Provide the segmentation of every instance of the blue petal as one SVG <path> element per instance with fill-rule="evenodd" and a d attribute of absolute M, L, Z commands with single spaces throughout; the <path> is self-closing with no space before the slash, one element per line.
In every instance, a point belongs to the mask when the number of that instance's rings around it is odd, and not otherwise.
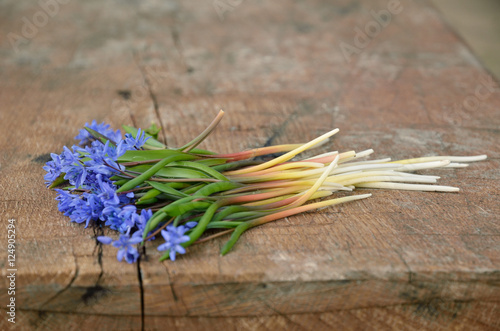
<path fill-rule="evenodd" d="M 134 237 L 132 238 L 127 242 L 131 245 L 141 243 L 143 239 L 141 238 L 143 237 L 136 237 L 134 238 Z"/>
<path fill-rule="evenodd" d="M 159 245 L 157 248 L 158 251 L 162 251 L 167 250 L 169 249 L 169 245 L 168 243 L 164 243 L 164 244 Z"/>
<path fill-rule="evenodd" d="M 181 254 L 185 254 L 186 252 L 185 248 L 180 245 L 176 245 L 175 248 L 176 251 Z"/>
<path fill-rule="evenodd" d="M 110 243 L 114 240 L 112 238 L 105 236 L 99 236 L 98 235 L 97 240 L 103 244 L 107 245 L 112 244 Z"/>
<path fill-rule="evenodd" d="M 187 222 L 185 225 L 186 227 L 191 228 L 195 227 L 198 223 L 193 221 L 191 222 Z"/>
<path fill-rule="evenodd" d="M 183 243 L 186 242 L 190 240 L 190 237 L 186 235 L 184 235 L 179 239 L 179 243 Z"/>
<path fill-rule="evenodd" d="M 122 261 L 124 256 L 126 252 L 124 249 L 120 249 L 117 254 L 117 260 L 121 262 Z"/>
<path fill-rule="evenodd" d="M 166 230 L 162 230 L 161 233 L 166 242 L 170 241 L 171 237 L 169 232 Z"/>

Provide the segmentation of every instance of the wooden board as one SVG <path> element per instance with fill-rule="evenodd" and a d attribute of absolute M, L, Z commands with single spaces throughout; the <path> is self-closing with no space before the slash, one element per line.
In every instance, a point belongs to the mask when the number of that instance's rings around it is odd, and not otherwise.
<path fill-rule="evenodd" d="M 201 2 L 161 1 L 60 1 L 44 23 L 40 4 L 5 0 L 0 11 L 0 218 L 5 227 L 8 219 L 16 219 L 16 277 L 17 329 L 152 329 L 287 330 L 346 328 L 351 329 L 500 329 L 500 265 L 499 186 L 500 97 L 498 83 L 492 79 L 463 42 L 453 33 L 436 10 L 424 2 L 402 1 L 394 8 L 391 1 L 295 1 L 271 2 L 214 0 Z M 148 259 L 139 266 L 116 262 L 114 249 L 97 245 L 95 238 L 100 230 L 71 223 L 57 211 L 55 193 L 44 188 L 42 167 L 51 152 L 60 152 L 63 145 L 71 146 L 78 129 L 91 120 L 145 127 L 155 120 L 166 127 L 166 139 L 171 146 L 180 146 L 202 130 L 221 107 L 228 114 L 216 132 L 203 146 L 224 153 L 270 144 L 306 141 L 337 126 L 342 130 L 322 151 L 375 149 L 376 156 L 399 158 L 432 155 L 489 155 L 489 160 L 464 169 L 427 171 L 442 176 L 441 184 L 461 187 L 458 194 L 376 191 L 369 199 L 277 221 L 246 232 L 230 254 L 220 258 L 219 249 L 227 237 L 190 248 L 187 256 L 159 264 L 155 243 L 147 247 Z M 3 311 L 9 299 L 7 275 L 7 236 L 2 235 L 0 258 L 4 280 L 0 289 L 0 300 Z M 379 28 L 371 11 L 394 10 L 387 25 Z M 372 37 L 360 39 L 355 29 L 370 29 Z M 351 56 L 345 56 L 346 45 L 359 46 Z M 0 329 L 11 327 L 4 310 Z M 26 21 L 40 25 L 30 35 Z"/>

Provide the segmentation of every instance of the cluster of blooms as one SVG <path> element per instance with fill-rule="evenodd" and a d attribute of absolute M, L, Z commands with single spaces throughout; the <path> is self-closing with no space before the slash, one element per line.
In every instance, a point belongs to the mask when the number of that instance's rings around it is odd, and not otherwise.
<path fill-rule="evenodd" d="M 175 260 L 177 253 L 184 254 L 186 247 L 231 233 L 231 237 L 221 249 L 222 256 L 229 252 L 244 232 L 252 228 L 278 219 L 337 204 L 368 198 L 372 194 L 357 194 L 332 198 L 338 192 L 352 192 L 358 188 L 453 192 L 459 191 L 457 187 L 434 185 L 440 177 L 412 173 L 417 170 L 440 168 L 462 168 L 473 162 L 486 159 L 487 155 L 467 156 L 433 156 L 393 161 L 389 158 L 363 161 L 374 150 L 341 152 L 334 151 L 299 160 L 293 160 L 296 156 L 325 142 L 340 130 L 332 130 L 306 143 L 270 146 L 229 154 L 220 154 L 196 148 L 212 131 L 225 113 L 221 111 L 208 127 L 196 138 L 179 148 L 169 148 L 154 138 L 158 132 L 154 125 L 145 131 L 127 126 L 122 126 L 127 133 L 123 139 L 119 131 L 113 131 L 109 125 L 93 122 L 75 138 L 80 140 L 80 146 L 65 147 L 61 155 L 52 154 L 52 160 L 44 167 L 48 186 L 53 187 L 68 182 L 70 186 L 58 190 L 59 210 L 76 222 L 88 226 L 91 221 L 120 232 L 117 240 L 102 235 L 96 239 L 102 243 L 118 248 L 117 259 L 133 263 L 140 257 L 137 245 L 153 238 L 160 232 L 165 242 L 156 248 L 165 252 L 159 260 L 169 259 Z M 281 154 L 267 161 L 254 159 L 256 156 Z M 213 234 L 206 231 L 223 230 Z M 314 201 L 328 196 L 328 200 Z"/>
<path fill-rule="evenodd" d="M 69 216 L 72 222 L 85 223 L 86 228 L 91 221 L 102 221 L 104 225 L 120 232 L 120 238 L 114 242 L 111 237 L 101 236 L 97 238 L 102 244 L 111 244 L 115 247 L 119 248 L 117 256 L 119 261 L 126 260 L 129 264 L 138 260 L 139 254 L 135 246 L 142 241 L 142 234 L 146 224 L 153 212 L 149 209 L 138 210 L 134 203 L 134 193 L 130 192 L 123 194 L 116 193 L 117 188 L 110 178 L 124 170 L 123 166 L 117 163 L 117 159 L 129 150 L 140 150 L 148 138 L 140 128 L 135 138 L 128 132 L 123 140 L 120 130 L 114 131 L 105 123 L 98 124 L 94 121 L 90 124 L 85 125 L 108 139 L 106 143 L 94 139 L 87 130 L 82 129 L 75 139 L 80 140 L 79 145 L 75 145 L 70 149 L 65 145 L 61 154 L 51 154 L 52 160 L 46 163 L 44 169 L 47 173 L 44 178 L 48 187 L 62 178 L 72 186 L 62 189 L 57 189 L 58 210 Z M 174 260 L 176 253 L 184 250 L 177 247 L 179 243 L 179 233 L 186 230 L 182 227 L 170 229 L 171 234 L 162 234 L 166 239 L 170 237 L 170 242 L 166 242 L 162 247 L 172 248 Z"/>

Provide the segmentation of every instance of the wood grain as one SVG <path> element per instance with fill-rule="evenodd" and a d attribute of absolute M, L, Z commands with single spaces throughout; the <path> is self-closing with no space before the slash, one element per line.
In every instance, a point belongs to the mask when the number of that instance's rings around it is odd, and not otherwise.
<path fill-rule="evenodd" d="M 23 16 L 31 20 L 40 9 L 38 2 L 5 0 L 0 11 L 0 140 L 0 220 L 16 219 L 17 246 L 17 329 L 140 329 L 144 317 L 145 329 L 295 330 L 358 329 L 500 329 L 500 258 L 499 191 L 500 89 L 464 43 L 447 27 L 439 13 L 425 2 L 401 1 L 402 11 L 363 48 L 347 62 L 339 46 L 342 42 L 354 45 L 355 29 L 373 21 L 370 10 L 386 10 L 388 1 L 326 1 L 242 2 L 220 18 L 212 2 L 149 1 L 93 1 L 60 3 L 58 13 L 15 51 L 6 35 L 10 32 L 22 35 Z M 378 157 L 404 158 L 425 155 L 465 155 L 488 154 L 489 160 L 464 169 L 428 171 L 442 177 L 441 184 L 461 187 L 458 194 L 373 191 L 373 198 L 281 220 L 247 231 L 229 255 L 220 258 L 219 250 L 227 237 L 193 247 L 178 261 L 158 263 L 157 242 L 147 247 L 147 258 L 139 266 L 116 262 L 114 249 L 97 245 L 95 238 L 103 230 L 73 224 L 58 212 L 54 193 L 44 188 L 42 167 L 51 153 L 73 144 L 73 137 L 86 121 L 107 121 L 116 128 L 125 123 L 144 127 L 161 120 L 166 130 L 161 136 L 172 146 L 180 146 L 202 130 L 222 107 L 228 116 L 203 146 L 224 153 L 270 144 L 305 141 L 338 126 L 342 131 L 321 151 L 374 149 Z M 0 289 L 1 308 L 8 301 L 6 280 Z M 7 250 L 0 251 L 3 276 L 6 272 Z M 2 316 L 0 329 L 12 326 Z M 7 247 L 6 235 L 1 237 L 1 247 Z M 141 309 L 141 293 L 144 298 L 144 313 Z"/>

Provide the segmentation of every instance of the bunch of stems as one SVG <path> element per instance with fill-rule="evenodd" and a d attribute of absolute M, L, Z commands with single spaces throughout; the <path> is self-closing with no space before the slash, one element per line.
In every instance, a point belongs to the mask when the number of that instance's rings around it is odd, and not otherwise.
<path fill-rule="evenodd" d="M 143 243 L 155 236 L 169 225 L 177 227 L 188 222 L 198 223 L 185 234 L 190 237 L 180 245 L 185 247 L 231 233 L 231 237 L 220 251 L 222 255 L 229 252 L 243 232 L 253 227 L 296 214 L 341 203 L 368 198 L 371 194 L 349 195 L 335 198 L 331 196 L 338 192 L 349 192 L 359 188 L 392 189 L 443 192 L 458 192 L 458 188 L 447 186 L 433 185 L 440 177 L 411 173 L 417 170 L 436 168 L 457 168 L 466 167 L 468 162 L 484 160 L 486 155 L 467 157 L 437 156 L 395 161 L 388 159 L 362 160 L 374 150 L 341 152 L 335 151 L 298 160 L 297 155 L 323 144 L 340 130 L 332 130 L 309 142 L 302 144 L 289 144 L 266 147 L 230 154 L 220 154 L 196 148 L 216 127 L 223 115 L 222 110 L 210 125 L 197 137 L 182 147 L 174 149 L 168 148 L 153 137 L 148 139 L 142 150 L 128 151 L 117 162 L 126 168 L 112 178 L 119 194 L 134 192 L 136 198 L 135 205 L 139 208 L 151 209 L 154 213 L 147 223 L 143 233 Z M 255 157 L 277 154 L 281 155 L 265 161 Z M 128 133 L 137 134 L 137 129 L 123 126 Z M 107 140 L 95 132 L 91 132 L 98 139 Z M 166 259 L 170 255 L 168 251 L 160 259 Z"/>

